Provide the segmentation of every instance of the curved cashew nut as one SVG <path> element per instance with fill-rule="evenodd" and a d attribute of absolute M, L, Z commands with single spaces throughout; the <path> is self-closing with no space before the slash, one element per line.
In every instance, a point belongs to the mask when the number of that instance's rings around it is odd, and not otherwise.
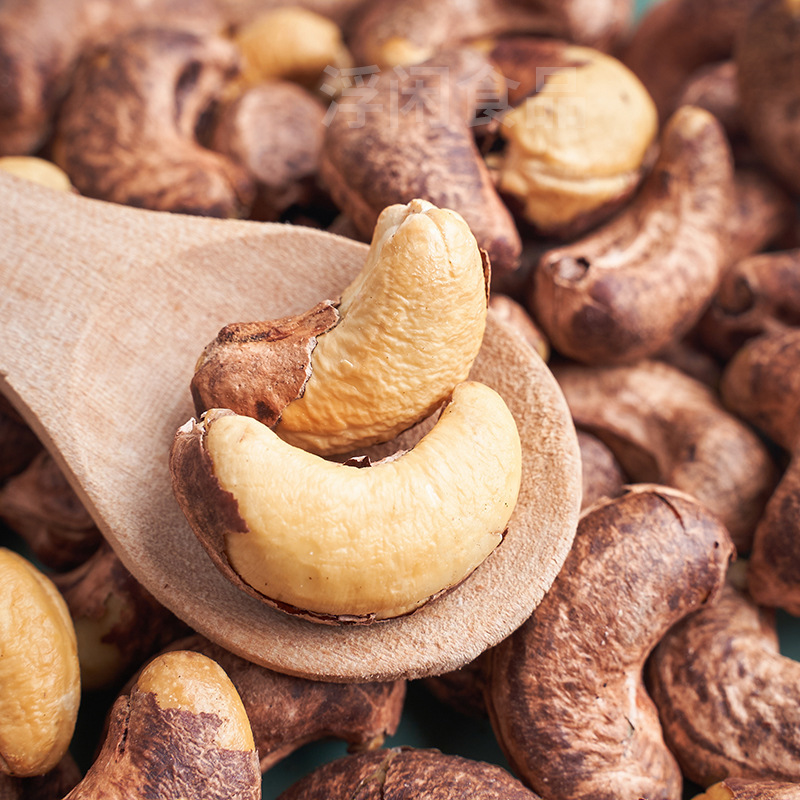
<path fill-rule="evenodd" d="M 730 776 L 800 782 L 800 767 L 796 756 L 800 743 L 800 663 L 780 654 L 773 615 L 760 609 L 749 597 L 727 584 L 718 600 L 692 614 L 672 628 L 659 643 L 648 663 L 648 685 L 659 713 L 666 740 L 687 778 L 704 787 Z"/>
<path fill-rule="evenodd" d="M 694 800 L 800 800 L 800 785 L 793 782 L 774 781 L 763 779 L 749 779 L 732 777 L 711 786 L 703 793 L 695 796 Z"/>
<path fill-rule="evenodd" d="M 370 621 L 409 613 L 468 576 L 499 544 L 517 499 L 521 476 L 521 449 L 516 423 L 500 395 L 483 384 L 469 382 L 458 385 L 435 427 L 410 451 L 367 468 L 333 463 L 289 445 L 258 421 L 223 411 L 209 411 L 200 425 L 191 420 L 175 437 L 171 462 L 174 492 L 196 534 L 224 574 L 248 591 L 282 609 L 323 621 Z"/>
<path fill-rule="evenodd" d="M 553 371 L 563 391 L 577 426 L 595 434 L 609 446 L 632 482 L 653 481 L 672 486 L 696 497 L 723 520 L 740 552 L 749 551 L 754 530 L 777 480 L 777 471 L 769 453 L 760 440 L 745 424 L 724 409 L 710 388 L 665 364 L 647 360 L 634 366 L 597 368 L 574 366 L 555 367 Z"/>
<path fill-rule="evenodd" d="M 406 693 L 405 679 L 388 682 L 340 683 L 314 680 L 282 674 L 247 661 L 195 633 L 170 645 L 170 649 L 191 650 L 209 657 L 223 668 L 238 691 L 250 722 L 262 772 L 266 771 L 300 747 L 310 742 L 333 737 L 347 741 L 349 751 L 369 750 L 382 746 L 385 736 L 394 734 L 399 724 Z"/>
<path fill-rule="evenodd" d="M 487 251 L 495 274 L 508 273 L 517 268 L 522 245 L 514 220 L 496 190 L 489 171 L 475 143 L 472 121 L 479 92 L 497 92 L 500 76 L 484 55 L 475 49 L 444 53 L 423 63 L 418 71 L 397 75 L 386 72 L 371 80 L 369 104 L 340 101 L 325 134 L 320 169 L 321 177 L 337 206 L 350 218 L 363 237 L 370 236 L 381 209 L 419 197 L 462 214 L 481 247 Z M 394 110 L 406 93 L 426 99 L 413 112 L 398 116 Z"/>
<path fill-rule="evenodd" d="M 134 796 L 171 798 L 196 797 L 244 800 L 256 800 L 261 797 L 261 776 L 249 721 L 237 691 L 220 666 L 200 653 L 181 651 L 160 655 L 145 667 L 128 696 L 120 696 L 111 708 L 107 735 L 97 758 L 82 781 L 64 800 L 93 800 L 98 797 L 120 800 Z"/>
<path fill-rule="evenodd" d="M 535 794 L 527 789 L 514 777 L 499 766 L 433 750 L 398 747 L 384 750 L 345 757 L 321 766 L 289 788 L 282 796 L 282 800 L 306 800 L 310 798 L 343 798 L 357 797 L 361 800 L 404 800 L 458 798 L 479 798 L 483 800 L 540 800 Z"/>
<path fill-rule="evenodd" d="M 390 206 L 380 216 L 364 266 L 336 304 L 322 303 L 303 316 L 270 322 L 227 326 L 202 354 L 191 384 L 198 414 L 210 408 L 226 408 L 275 426 L 280 436 L 294 445 L 321 454 L 339 453 L 392 438 L 433 412 L 459 382 L 465 380 L 482 343 L 487 313 L 487 275 L 475 240 L 461 216 L 416 199 L 406 206 Z"/>
<path fill-rule="evenodd" d="M 695 500 L 675 490 L 642 484 L 617 499 L 595 505 L 582 515 L 572 550 L 548 594 L 523 626 L 491 651 L 487 703 L 494 730 L 515 773 L 535 791 L 547 797 L 573 798 L 620 797 L 681 798 L 681 774 L 664 743 L 655 707 L 644 689 L 642 671 L 649 653 L 672 624 L 715 597 L 721 587 L 734 548 L 723 526 Z"/>
<path fill-rule="evenodd" d="M 65 602 L 52 582 L 32 564 L 15 552 L 0 547 L 0 581 L 4 599 L 0 611 L 0 772 L 22 777 L 43 774 L 54 768 L 66 753 L 75 728 L 80 698 L 80 676 L 75 632 Z"/>
<path fill-rule="evenodd" d="M 245 170 L 227 157 L 202 147 L 194 135 L 200 116 L 221 93 L 226 81 L 237 69 L 237 56 L 234 46 L 222 38 L 199 36 L 186 31 L 141 28 L 118 38 L 81 64 L 62 108 L 53 146 L 53 160 L 64 169 L 81 194 L 137 207 L 221 217 L 245 216 L 253 199 L 253 184 Z"/>
<path fill-rule="evenodd" d="M 708 112 L 685 106 L 675 113 L 662 131 L 659 159 L 633 202 L 613 220 L 581 240 L 546 253 L 537 266 L 528 304 L 556 350 L 574 359 L 593 364 L 630 362 L 653 355 L 683 336 L 694 325 L 713 296 L 727 262 L 726 222 L 734 193 L 733 172 L 729 146 L 719 123 Z"/>

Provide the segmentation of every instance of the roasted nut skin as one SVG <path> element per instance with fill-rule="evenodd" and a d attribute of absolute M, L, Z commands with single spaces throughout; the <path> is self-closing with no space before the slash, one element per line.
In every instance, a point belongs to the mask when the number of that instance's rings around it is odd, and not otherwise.
<path fill-rule="evenodd" d="M 161 655 L 147 665 L 129 694 L 120 696 L 110 711 L 106 736 L 97 758 L 82 781 L 64 800 L 124 800 L 132 796 L 182 800 L 206 799 L 255 800 L 260 799 L 261 776 L 249 724 L 236 690 L 219 665 L 199 653 L 180 651 Z"/>
<path fill-rule="evenodd" d="M 694 800 L 798 800 L 800 796 L 800 786 L 796 783 L 791 783 L 761 779 L 747 779 L 731 777 L 708 788 L 706 792 L 695 796 Z"/>
<path fill-rule="evenodd" d="M 612 498 L 622 494 L 626 480 L 623 470 L 610 448 L 603 443 L 601 439 L 587 431 L 578 429 L 577 434 L 580 449 L 583 472 L 583 491 L 581 509 L 585 509 L 604 498 Z"/>
<path fill-rule="evenodd" d="M 609 446 L 632 482 L 653 481 L 672 486 L 695 496 L 722 519 L 741 554 L 750 550 L 754 530 L 777 481 L 778 474 L 771 455 L 756 434 L 743 422 L 725 409 L 716 394 L 706 386 L 669 365 L 655 361 L 645 361 L 631 366 L 595 368 L 572 365 L 554 366 L 553 371 L 564 393 L 577 426 L 595 434 Z"/>
<path fill-rule="evenodd" d="M 800 767 L 795 756 L 800 746 L 800 664 L 780 654 L 773 613 L 759 608 L 747 595 L 726 584 L 718 600 L 683 619 L 664 636 L 648 662 L 648 688 L 656 704 L 667 743 L 677 758 L 687 779 L 706 787 L 729 776 L 800 782 Z"/>
<path fill-rule="evenodd" d="M 464 217 L 482 249 L 486 249 L 495 274 L 516 270 L 521 250 L 520 237 L 512 217 L 495 190 L 491 176 L 475 144 L 469 121 L 474 115 L 475 92 L 496 90 L 487 56 L 473 50 L 444 53 L 422 64 L 420 74 L 407 74 L 395 87 L 395 75 L 383 72 L 373 84 L 377 94 L 370 98 L 371 111 L 365 111 L 364 104 L 340 103 L 326 132 L 320 169 L 323 182 L 337 206 L 350 217 L 363 236 L 371 236 L 379 214 L 386 206 L 422 197 L 440 207 L 453 209 Z M 392 102 L 410 87 L 430 98 L 418 111 L 393 121 L 391 117 Z M 378 105 L 386 111 L 378 114 Z"/>
<path fill-rule="evenodd" d="M 486 800 L 537 800 L 538 796 L 524 787 L 521 783 L 500 767 L 436 751 L 406 748 L 393 748 L 351 756 L 326 764 L 299 781 L 280 795 L 279 800 L 328 800 L 335 797 L 357 797 L 361 800 L 441 800 L 458 797 Z"/>
<path fill-rule="evenodd" d="M 592 364 L 629 363 L 653 355 L 688 332 L 711 299 L 727 263 L 726 223 L 733 194 L 733 171 L 729 146 L 719 123 L 707 112 L 686 105 L 673 114 L 662 132 L 660 157 L 634 200 L 617 217 L 577 242 L 549 251 L 541 258 L 534 274 L 528 304 L 556 351 L 573 359 Z"/>
<path fill-rule="evenodd" d="M 537 792 L 549 798 L 617 798 L 680 798 L 682 781 L 678 767 L 663 741 L 656 710 L 645 691 L 641 675 L 647 657 L 670 625 L 718 595 L 734 547 L 721 523 L 692 498 L 674 490 L 643 484 L 614 500 L 602 502 L 583 512 L 573 548 L 549 593 L 522 627 L 492 650 L 487 700 L 492 725 L 515 773 Z"/>
<path fill-rule="evenodd" d="M 196 634 L 174 642 L 169 649 L 190 650 L 204 654 L 220 665 L 230 678 L 241 697 L 251 725 L 262 772 L 268 770 L 292 752 L 306 743 L 326 738 L 337 738 L 346 741 L 351 751 L 370 750 L 381 746 L 385 736 L 396 733 L 405 699 L 406 681 L 400 680 L 391 682 L 349 683 L 321 682 L 282 674 L 253 664 Z"/>
<path fill-rule="evenodd" d="M 0 393 L 0 484 L 10 477 L 23 471 L 41 450 L 42 446 L 34 432 L 22 419 L 7 399 Z"/>
<path fill-rule="evenodd" d="M 243 168 L 226 157 L 202 147 L 193 135 L 200 116 L 221 92 L 225 82 L 237 70 L 237 56 L 233 45 L 221 38 L 200 36 L 186 31 L 142 28 L 114 39 L 108 46 L 82 59 L 60 113 L 53 149 L 53 160 L 65 170 L 80 193 L 92 197 L 148 209 L 222 217 L 244 217 L 253 201 L 253 183 Z"/>
<path fill-rule="evenodd" d="M 737 39 L 734 56 L 737 68 L 743 120 L 750 140 L 761 158 L 778 180 L 785 184 L 795 196 L 800 195 L 800 122 L 797 111 L 800 100 L 800 8 L 791 0 L 770 0 L 756 5 Z"/>
<path fill-rule="evenodd" d="M 35 557 L 46 566 L 57 571 L 71 570 L 84 562 L 100 547 L 102 535 L 55 461 L 47 451 L 41 451 L 24 471 L 10 479 L 0 490 L 0 518 L 25 540 Z"/>

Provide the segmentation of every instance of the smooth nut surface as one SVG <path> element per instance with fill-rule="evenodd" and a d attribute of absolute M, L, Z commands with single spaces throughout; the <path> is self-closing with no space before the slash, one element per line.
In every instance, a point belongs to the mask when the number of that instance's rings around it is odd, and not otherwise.
<path fill-rule="evenodd" d="M 521 477 L 521 446 L 514 418 L 500 395 L 486 385 L 471 381 L 459 384 L 434 427 L 411 451 L 364 468 L 331 462 L 288 444 L 256 420 L 223 411 L 210 411 L 199 425 L 192 420 L 176 435 L 171 461 L 175 495 L 202 543 L 230 578 L 285 610 L 308 614 L 311 619 L 368 621 L 407 614 L 468 576 L 499 544 L 517 500 Z M 217 490 L 206 491 L 198 481 Z"/>
<path fill-rule="evenodd" d="M 80 700 L 80 676 L 75 633 L 66 605 L 52 582 L 33 565 L 21 556 L 5 548 L 0 548 L 0 584 L 3 588 L 3 603 L 0 609 L 0 771 L 19 776 L 41 775 L 53 768 L 65 754 L 73 734 Z"/>

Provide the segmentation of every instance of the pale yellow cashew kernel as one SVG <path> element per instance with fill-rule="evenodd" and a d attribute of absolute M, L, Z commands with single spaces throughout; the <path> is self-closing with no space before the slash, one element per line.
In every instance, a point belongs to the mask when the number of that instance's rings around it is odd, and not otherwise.
<path fill-rule="evenodd" d="M 75 727 L 80 699 L 80 674 L 75 633 L 66 604 L 53 583 L 32 564 L 15 552 L 0 547 L 0 584 L 3 600 L 0 606 L 0 772 L 21 777 L 41 775 L 53 768 L 66 753 Z"/>
<path fill-rule="evenodd" d="M 206 420 L 206 447 L 221 487 L 233 495 L 248 531 L 228 531 L 224 540 L 229 563 L 245 582 L 269 599 L 320 615 L 392 617 L 411 612 L 435 595 L 461 582 L 500 544 L 516 502 L 521 480 L 521 447 L 516 423 L 500 394 L 476 381 L 458 385 L 435 426 L 412 450 L 364 469 L 331 462 L 285 443 L 267 427 L 247 416 L 208 414 Z"/>
<path fill-rule="evenodd" d="M 161 655 L 144 669 L 137 680 L 138 691 L 152 692 L 160 709 L 180 709 L 196 715 L 205 714 L 220 716 L 220 723 L 215 736 L 216 746 L 223 750 L 252 750 L 254 746 L 252 729 L 239 693 L 222 667 L 210 658 L 200 653 L 191 651 L 173 651 Z M 224 716 L 219 710 L 224 709 Z"/>
<path fill-rule="evenodd" d="M 73 187 L 67 174 L 54 163 L 35 156 L 6 156 L 0 158 L 0 169 L 21 178 L 26 179 L 47 187 L 61 191 L 72 191 Z"/>
<path fill-rule="evenodd" d="M 639 79 L 617 59 L 590 48 L 571 46 L 564 49 L 563 61 L 575 65 L 553 70 L 537 93 L 529 97 L 503 118 L 502 134 L 507 140 L 506 151 L 496 164 L 500 190 L 520 199 L 527 220 L 547 231 L 566 228 L 575 221 L 632 192 L 641 179 L 643 163 L 658 131 L 658 118 L 654 103 Z"/>
<path fill-rule="evenodd" d="M 434 411 L 457 383 L 465 380 L 482 343 L 487 313 L 487 288 L 483 262 L 475 239 L 461 215 L 422 200 L 413 200 L 407 205 L 390 205 L 379 217 L 366 263 L 357 278 L 344 290 L 338 308 L 341 319 L 335 327 L 318 337 L 311 361 L 311 375 L 301 396 L 286 407 L 276 428 L 280 436 L 296 446 L 319 453 L 343 452 L 358 446 L 388 440 Z"/>

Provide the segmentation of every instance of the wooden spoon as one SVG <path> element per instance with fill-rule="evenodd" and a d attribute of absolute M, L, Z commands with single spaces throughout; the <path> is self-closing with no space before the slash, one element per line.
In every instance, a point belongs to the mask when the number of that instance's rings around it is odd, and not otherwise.
<path fill-rule="evenodd" d="M 463 584 L 409 616 L 368 626 L 323 626 L 273 610 L 238 590 L 220 575 L 191 531 L 172 494 L 167 455 L 176 429 L 194 414 L 188 386 L 199 351 L 227 323 L 278 317 L 303 311 L 322 299 L 335 298 L 361 267 L 367 248 L 363 244 L 304 227 L 201 218 L 145 211 L 58 192 L 0 174 L 0 386 L 61 465 L 78 494 L 127 568 L 155 597 L 196 630 L 247 659 L 284 673 L 325 680 L 356 681 L 422 677 L 460 667 L 509 634 L 528 617 L 550 586 L 568 553 L 576 528 L 581 489 L 579 451 L 568 408 L 546 365 L 514 332 L 492 316 L 473 375 L 501 392 L 515 415 L 523 442 L 523 486 L 507 535 L 500 547 Z"/>

